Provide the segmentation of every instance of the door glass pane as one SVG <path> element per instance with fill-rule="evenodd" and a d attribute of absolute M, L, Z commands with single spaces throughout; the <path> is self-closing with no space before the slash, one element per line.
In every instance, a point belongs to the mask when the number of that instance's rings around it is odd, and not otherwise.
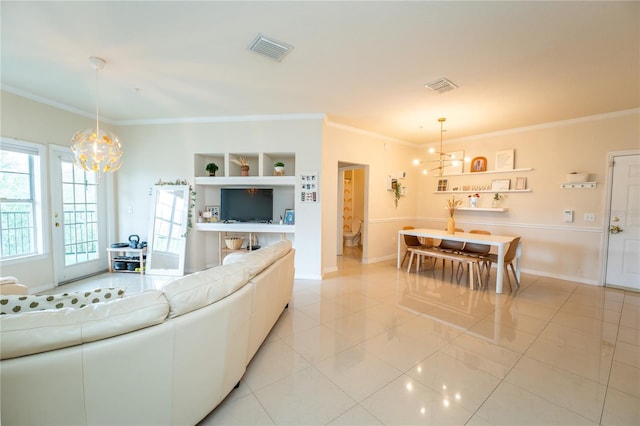
<path fill-rule="evenodd" d="M 65 266 L 72 265 L 97 259 L 99 258 L 97 236 L 98 238 L 97 207 L 97 188 L 93 174 L 87 174 L 84 170 L 74 167 L 72 163 L 62 161 L 62 177 L 64 224 Z"/>

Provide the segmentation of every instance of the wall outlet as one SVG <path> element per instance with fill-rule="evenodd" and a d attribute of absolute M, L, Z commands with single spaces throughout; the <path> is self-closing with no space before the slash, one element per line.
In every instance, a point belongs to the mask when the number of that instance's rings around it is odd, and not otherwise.
<path fill-rule="evenodd" d="M 595 213 L 584 213 L 584 221 L 589 222 L 594 222 L 595 220 Z"/>

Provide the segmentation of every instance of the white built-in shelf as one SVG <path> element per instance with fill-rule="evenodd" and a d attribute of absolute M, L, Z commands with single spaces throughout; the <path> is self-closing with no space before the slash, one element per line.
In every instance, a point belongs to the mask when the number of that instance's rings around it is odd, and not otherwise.
<path fill-rule="evenodd" d="M 519 172 L 532 171 L 534 168 L 517 168 L 519 169 L 499 170 L 493 170 L 481 172 L 473 172 L 453 173 L 447 174 L 442 176 L 441 178 L 445 178 L 450 176 L 475 175 L 473 176 L 489 174 L 506 173 Z"/>
<path fill-rule="evenodd" d="M 484 208 L 478 207 L 474 208 L 470 207 L 458 207 L 457 210 L 468 211 L 474 211 L 495 212 L 504 212 L 508 211 L 508 208 L 503 207 L 491 208 Z"/>
<path fill-rule="evenodd" d="M 239 185 L 282 186 L 294 186 L 296 181 L 295 176 L 219 176 L 214 177 L 196 177 L 194 182 L 198 185 L 225 186 Z"/>
<path fill-rule="evenodd" d="M 287 225 L 274 223 L 272 224 L 263 223 L 243 222 L 229 223 L 218 222 L 214 223 L 195 223 L 195 229 L 199 231 L 226 232 L 278 233 L 295 233 L 295 225 Z"/>
<path fill-rule="evenodd" d="M 469 190 L 461 191 L 463 190 L 457 191 L 435 191 L 432 193 L 437 194 L 445 194 L 468 193 L 497 193 L 495 192 L 504 193 L 522 193 L 531 192 L 531 189 L 525 189 L 523 190 L 501 190 L 497 191 L 487 190 Z"/>
<path fill-rule="evenodd" d="M 597 182 L 574 182 L 570 183 L 564 183 L 560 185 L 561 188 L 568 189 L 577 189 L 592 188 L 596 188 L 597 186 Z"/>

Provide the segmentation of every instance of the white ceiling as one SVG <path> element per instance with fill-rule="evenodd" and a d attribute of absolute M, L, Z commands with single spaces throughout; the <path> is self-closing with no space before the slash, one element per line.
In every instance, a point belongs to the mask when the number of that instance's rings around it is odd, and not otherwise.
<path fill-rule="evenodd" d="M 89 55 L 103 57 L 108 65 L 100 74 L 100 117 L 122 125 L 142 120 L 215 118 L 255 115 L 325 113 L 336 121 L 419 145 L 439 139 L 438 117 L 447 117 L 447 139 L 636 108 L 640 105 L 640 2 L 409 2 L 405 1 L 353 2 L 246 2 L 242 1 L 158 2 L 37 2 L 4 0 L 0 3 L 2 47 L 1 77 L 3 89 L 95 115 L 95 74 L 88 62 Z M 295 46 L 283 62 L 276 62 L 246 50 L 258 32 Z M 459 86 L 459 90 L 441 94 L 424 89 L 424 84 L 445 76 Z"/>

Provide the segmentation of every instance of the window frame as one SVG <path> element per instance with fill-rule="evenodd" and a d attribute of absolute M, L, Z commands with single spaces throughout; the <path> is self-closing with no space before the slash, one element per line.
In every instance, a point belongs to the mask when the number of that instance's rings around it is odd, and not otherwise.
<path fill-rule="evenodd" d="M 34 161 L 30 173 L 30 182 L 33 200 L 31 201 L 34 214 L 33 215 L 34 252 L 24 255 L 19 255 L 7 257 L 0 257 L 0 265 L 8 265 L 31 261 L 36 259 L 45 257 L 48 253 L 49 241 L 49 234 L 50 232 L 48 222 L 44 220 L 46 214 L 48 214 L 47 193 L 47 189 L 45 185 L 46 168 L 48 163 L 46 145 L 14 139 L 4 137 L 0 137 L 0 150 L 11 151 L 30 154 L 38 157 L 38 161 Z"/>

